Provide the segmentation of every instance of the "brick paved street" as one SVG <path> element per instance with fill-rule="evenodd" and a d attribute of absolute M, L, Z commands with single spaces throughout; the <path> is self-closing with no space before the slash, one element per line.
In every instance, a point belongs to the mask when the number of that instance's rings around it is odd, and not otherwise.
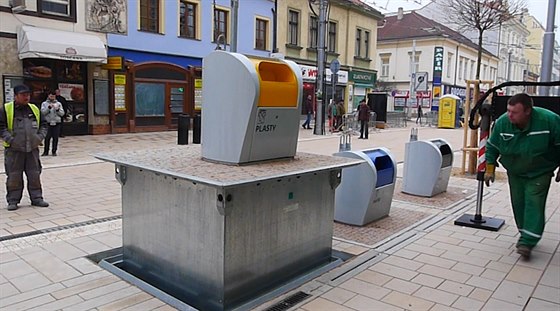
<path fill-rule="evenodd" d="M 390 216 L 360 229 L 335 223 L 334 248 L 356 256 L 316 279 L 257 308 L 261 310 L 298 291 L 309 293 L 309 297 L 291 309 L 301 310 L 560 310 L 560 184 L 553 182 L 547 205 L 547 222 L 544 237 L 535 249 L 532 261 L 522 261 L 514 251 L 518 233 L 512 219 L 507 182 L 500 179 L 487 190 L 484 201 L 484 215 L 506 219 L 506 224 L 498 233 L 454 226 L 452 221 L 465 212 L 474 213 L 477 181 L 467 178 L 451 177 L 450 192 L 429 200 L 400 194 L 395 195 Z M 120 186 L 114 177 L 114 165 L 94 159 L 91 154 L 110 151 L 141 150 L 170 146 L 176 144 L 176 132 L 69 137 L 61 138 L 58 157 L 43 157 L 43 182 L 45 199 L 52 204 L 49 208 L 30 207 L 27 196 L 22 200 L 21 209 L 9 213 L 1 204 L 0 215 L 0 309 L 12 310 L 175 310 L 171 306 L 102 269 L 84 256 L 121 247 Z M 369 140 L 353 140 L 353 149 L 383 146 L 391 150 L 399 162 L 404 161 L 404 143 L 408 140 L 409 130 L 395 128 L 372 133 Z M 338 151 L 338 135 L 314 136 L 310 130 L 301 130 L 298 151 L 327 155 Z M 442 130 L 424 127 L 420 129 L 419 139 L 444 138 L 457 150 L 461 149 L 462 130 Z M 456 152 L 454 166 L 459 168 L 461 153 Z M 72 224 L 80 224 L 75 227 L 60 228 Z M 3 173 L 0 183 L 6 182 Z M 6 196 L 3 186 L 0 195 Z"/>

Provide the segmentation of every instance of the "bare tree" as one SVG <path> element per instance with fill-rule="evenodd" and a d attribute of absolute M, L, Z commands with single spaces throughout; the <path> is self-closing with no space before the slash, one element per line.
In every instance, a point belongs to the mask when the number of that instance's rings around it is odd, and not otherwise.
<path fill-rule="evenodd" d="M 526 6 L 525 0 L 448 0 L 448 19 L 458 26 L 459 30 L 474 30 L 478 32 L 478 56 L 476 72 L 476 80 L 480 80 L 480 74 L 483 46 L 483 36 L 485 31 L 495 29 L 499 27 L 504 23 L 520 16 L 523 12 Z"/>

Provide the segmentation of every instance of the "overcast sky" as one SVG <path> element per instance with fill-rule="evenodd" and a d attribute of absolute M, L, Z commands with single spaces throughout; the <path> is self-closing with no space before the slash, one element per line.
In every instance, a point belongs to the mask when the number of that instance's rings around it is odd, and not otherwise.
<path fill-rule="evenodd" d="M 396 12 L 400 6 L 407 10 L 417 9 L 431 2 L 430 0 L 361 0 L 371 5 L 383 13 Z M 535 16 L 541 23 L 544 29 L 546 29 L 548 7 L 549 0 L 526 0 L 527 6 L 531 15 Z M 560 4 L 557 0 L 555 19 L 555 25 L 560 27 Z M 556 32 L 556 38 L 558 41 L 558 29 Z"/>

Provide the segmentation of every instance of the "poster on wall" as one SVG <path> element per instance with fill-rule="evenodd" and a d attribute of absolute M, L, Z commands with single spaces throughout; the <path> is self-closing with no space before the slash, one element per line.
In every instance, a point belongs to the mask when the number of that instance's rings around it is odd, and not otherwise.
<path fill-rule="evenodd" d="M 60 83 L 59 82 L 58 87 L 60 91 L 60 95 L 64 97 L 66 100 L 70 101 L 83 102 L 84 100 L 84 85 L 80 84 Z"/>
<path fill-rule="evenodd" d="M 108 33 L 126 34 L 127 26 L 127 17 L 126 0 L 86 0 L 86 30 Z"/>

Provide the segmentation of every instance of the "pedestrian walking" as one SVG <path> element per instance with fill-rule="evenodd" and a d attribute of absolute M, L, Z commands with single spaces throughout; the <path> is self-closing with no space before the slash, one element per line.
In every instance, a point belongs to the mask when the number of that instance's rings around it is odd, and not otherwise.
<path fill-rule="evenodd" d="M 545 209 L 547 197 L 554 172 L 560 165 L 560 116 L 548 110 L 533 106 L 533 99 L 526 94 L 521 93 L 513 96 L 508 100 L 507 113 L 498 118 L 486 147 L 485 157 L 487 162 L 484 179 L 488 187 L 495 178 L 495 169 L 498 159 L 507 171 L 510 194 L 514 217 L 520 236 L 516 245 L 517 251 L 523 258 L 529 259 L 533 248 L 538 243 L 542 236 L 545 224 Z M 560 170 L 556 175 L 555 181 L 560 183 Z"/>
<path fill-rule="evenodd" d="M 311 129 L 310 124 L 312 115 L 314 111 L 312 95 L 308 95 L 306 100 L 304 104 L 304 110 L 306 113 L 306 120 L 302 125 L 303 128 L 306 129 Z"/>
<path fill-rule="evenodd" d="M 334 132 L 336 128 L 336 122 L 337 106 L 332 99 L 331 99 L 329 104 L 327 108 L 327 112 L 329 121 L 329 126 L 330 132 Z"/>
<path fill-rule="evenodd" d="M 416 124 L 418 124 L 420 120 L 420 126 L 421 125 L 423 112 L 422 110 L 422 106 L 419 102 L 417 109 L 417 115 Z"/>
<path fill-rule="evenodd" d="M 26 85 L 19 85 L 14 88 L 14 101 L 6 103 L 1 107 L 0 114 L 0 134 L 4 142 L 4 158 L 5 172 L 7 176 L 6 183 L 7 192 L 6 197 L 9 211 L 17 210 L 22 197 L 24 187 L 23 176 L 24 171 L 27 178 L 27 189 L 33 206 L 46 207 L 50 206 L 43 198 L 40 176 L 42 168 L 39 155 L 39 146 L 45 137 L 47 132 L 47 123 L 41 116 L 40 110 L 36 105 L 29 103 L 31 91 Z"/>
<path fill-rule="evenodd" d="M 358 111 L 358 119 L 360 122 L 360 135 L 359 139 L 368 139 L 369 130 L 368 127 L 370 116 L 370 109 L 368 105 L 367 106 L 366 101 L 367 100 L 363 99 L 359 102 Z"/>
<path fill-rule="evenodd" d="M 337 120 L 337 122 L 336 120 L 337 125 L 336 129 L 339 131 L 342 130 L 343 125 L 343 117 L 345 113 L 344 101 L 343 100 L 339 100 L 337 104 L 337 117 L 336 115 Z"/>
<path fill-rule="evenodd" d="M 42 156 L 47 156 L 49 153 L 50 143 L 52 138 L 52 156 L 57 156 L 58 142 L 59 137 L 61 129 L 62 118 L 64 115 L 64 110 L 61 103 L 56 100 L 56 91 L 50 91 L 47 100 L 43 102 L 41 107 L 41 111 L 48 125 L 48 129 L 47 134 L 45 138 L 44 151 Z"/>

